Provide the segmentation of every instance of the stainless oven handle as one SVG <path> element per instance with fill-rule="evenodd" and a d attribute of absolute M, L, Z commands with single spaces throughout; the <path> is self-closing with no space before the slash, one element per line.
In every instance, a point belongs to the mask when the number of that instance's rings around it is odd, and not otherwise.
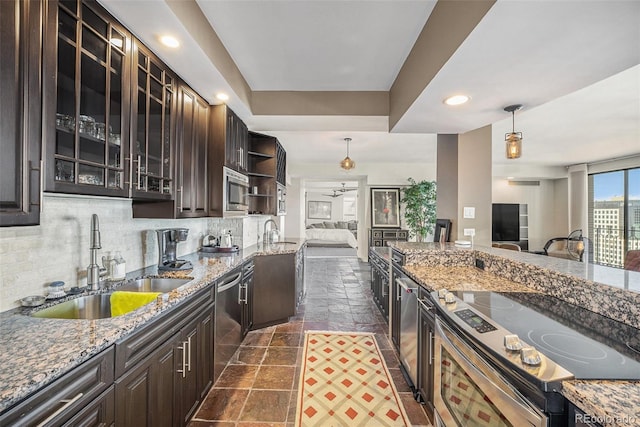
<path fill-rule="evenodd" d="M 424 310 L 430 312 L 431 310 L 432 312 L 434 308 L 433 306 L 429 306 L 424 302 L 422 298 L 418 298 L 417 300 L 420 305 Z"/>
<path fill-rule="evenodd" d="M 435 324 L 436 346 L 440 339 L 442 347 L 446 348 L 463 366 L 466 372 L 473 381 L 477 383 L 480 388 L 487 396 L 492 401 L 494 405 L 500 409 L 510 422 L 517 420 L 526 420 L 532 426 L 546 426 L 546 417 L 535 411 L 533 407 L 509 384 L 505 381 L 500 385 L 493 382 L 483 370 L 494 370 L 478 357 L 477 361 L 472 362 L 463 352 L 459 350 L 458 345 L 469 347 L 459 336 L 437 318 Z M 450 333 L 460 341 L 460 344 L 455 344 L 449 339 L 444 331 L 443 327 L 449 330 Z M 440 376 L 440 363 L 436 362 L 436 377 Z M 506 405 L 499 405 L 501 400 L 506 401 Z M 508 393 L 505 388 L 511 391 L 513 393 Z M 514 393 L 517 398 L 514 398 Z"/>

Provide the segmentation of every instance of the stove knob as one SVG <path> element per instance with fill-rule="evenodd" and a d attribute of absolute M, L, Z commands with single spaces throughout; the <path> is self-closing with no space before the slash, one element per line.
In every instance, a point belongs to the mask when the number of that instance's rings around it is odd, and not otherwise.
<path fill-rule="evenodd" d="M 450 304 L 455 302 L 455 297 L 453 293 L 449 292 L 448 292 L 444 295 L 445 303 Z"/>
<path fill-rule="evenodd" d="M 541 357 L 539 352 L 535 348 L 531 347 L 525 347 L 520 350 L 521 361 L 528 365 L 539 365 L 541 362 Z"/>
<path fill-rule="evenodd" d="M 446 288 L 443 288 L 438 290 L 438 294 L 439 298 L 444 298 L 445 296 L 448 292 Z"/>
<path fill-rule="evenodd" d="M 513 334 L 511 335 L 505 335 L 504 338 L 504 345 L 507 350 L 516 351 L 520 351 L 523 347 L 522 343 L 519 338 L 517 334 Z"/>

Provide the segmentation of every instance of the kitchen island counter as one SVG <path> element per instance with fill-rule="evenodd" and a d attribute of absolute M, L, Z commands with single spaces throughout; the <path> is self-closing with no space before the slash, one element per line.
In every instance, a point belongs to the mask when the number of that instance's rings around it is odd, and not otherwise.
<path fill-rule="evenodd" d="M 617 269 L 595 266 L 586 266 L 582 263 L 493 248 L 461 248 L 452 244 L 412 243 L 397 242 L 391 245 L 404 254 L 406 263 L 402 268 L 421 285 L 432 291 L 444 288 L 451 291 L 538 292 L 552 295 L 565 302 L 580 306 L 585 297 L 575 293 L 589 292 L 586 296 L 595 295 L 596 299 L 585 307 L 606 316 L 610 306 L 614 305 L 618 308 L 616 320 L 637 328 L 637 291 L 640 275 L 634 272 L 608 271 Z M 640 381 L 569 380 L 562 383 L 562 394 L 586 414 L 592 420 L 602 425 L 619 427 L 640 426 Z M 596 270 L 603 272 L 600 277 L 614 278 L 624 276 L 625 280 L 612 287 L 591 281 Z M 485 262 L 485 270 L 477 269 L 474 264 L 476 257 Z M 622 324 L 620 328 L 629 328 Z"/>
<path fill-rule="evenodd" d="M 160 296 L 153 302 L 121 316 L 92 320 L 49 319 L 32 317 L 30 313 L 65 300 L 96 293 L 107 293 L 111 289 L 103 289 L 63 298 L 34 309 L 19 308 L 0 313 L 0 389 L 0 412 L 2 412 L 112 345 L 128 336 L 159 316 L 184 302 L 196 292 L 210 285 L 227 272 L 256 256 L 265 256 L 297 252 L 306 242 L 302 239 L 288 239 L 289 243 L 248 247 L 235 254 L 217 254 L 195 253 L 178 257 L 192 262 L 193 269 L 162 274 L 162 277 L 186 277 L 192 280 L 174 291 Z M 157 266 L 153 266 L 127 274 L 127 280 L 157 274 Z M 116 290 L 121 283 L 116 283 L 112 290 Z"/>

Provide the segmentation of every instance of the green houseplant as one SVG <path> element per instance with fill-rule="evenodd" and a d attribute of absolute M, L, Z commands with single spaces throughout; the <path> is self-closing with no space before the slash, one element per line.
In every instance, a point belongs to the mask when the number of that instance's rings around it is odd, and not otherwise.
<path fill-rule="evenodd" d="M 416 236 L 418 241 L 422 241 L 426 238 L 427 234 L 432 233 L 435 225 L 436 217 L 436 181 L 424 181 L 417 182 L 412 178 L 408 178 L 410 185 L 401 190 L 402 194 L 401 203 L 405 203 L 405 220 L 412 236 Z"/>

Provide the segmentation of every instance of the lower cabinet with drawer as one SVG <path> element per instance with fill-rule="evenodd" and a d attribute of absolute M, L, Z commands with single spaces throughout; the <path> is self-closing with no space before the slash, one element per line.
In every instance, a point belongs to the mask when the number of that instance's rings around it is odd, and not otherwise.
<path fill-rule="evenodd" d="M 214 352 L 215 286 L 209 285 L 129 336 L 78 366 L 0 415 L 0 426 L 121 426 L 125 427 L 156 426 L 185 426 L 191 418 L 213 384 Z"/>
<path fill-rule="evenodd" d="M 197 294 L 184 306 L 159 319 L 116 345 L 116 372 L 123 372 L 115 382 L 116 410 L 116 426 L 183 426 L 187 424 L 213 383 L 213 348 L 215 309 L 212 289 Z"/>
<path fill-rule="evenodd" d="M 369 246 L 387 246 L 387 241 L 407 241 L 409 236 L 408 230 L 398 229 L 374 229 L 370 229 L 369 242 Z"/>
<path fill-rule="evenodd" d="M 0 416 L 0 425 L 5 426 L 17 425 L 21 426 L 34 425 L 42 426 L 75 425 L 91 426 L 96 425 L 112 425 L 114 417 L 113 406 L 113 391 L 111 387 L 114 380 L 114 350 L 112 346 L 72 370 L 7 411 Z"/>

